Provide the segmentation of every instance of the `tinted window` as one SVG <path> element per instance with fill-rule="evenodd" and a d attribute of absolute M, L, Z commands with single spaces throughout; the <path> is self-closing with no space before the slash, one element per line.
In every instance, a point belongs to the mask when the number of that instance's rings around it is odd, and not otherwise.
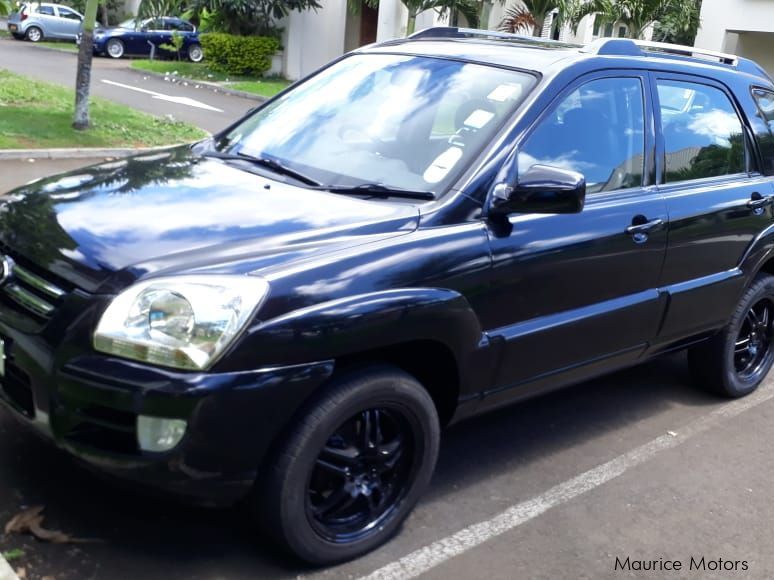
<path fill-rule="evenodd" d="M 763 171 L 767 175 L 774 175 L 774 92 L 762 89 L 755 89 L 751 92 L 757 103 L 759 110 L 759 117 L 763 119 L 767 124 L 768 128 L 768 132 L 764 130 L 757 132 L 757 137 L 760 144 L 764 163 Z"/>
<path fill-rule="evenodd" d="M 585 175 L 589 193 L 636 187 L 641 186 L 644 162 L 644 114 L 642 85 L 638 78 L 607 78 L 586 83 L 565 98 L 540 124 L 521 147 L 519 154 L 519 170 L 522 174 L 534 164 L 550 165 L 579 172 Z"/>
<path fill-rule="evenodd" d="M 65 18 L 75 20 L 80 20 L 80 16 L 73 11 L 67 8 L 60 7 L 58 10 L 59 16 Z"/>
<path fill-rule="evenodd" d="M 47 15 L 54 16 L 54 10 L 52 6 L 39 6 L 37 10 L 38 13 L 42 15 Z"/>
<path fill-rule="evenodd" d="M 186 22 L 179 20 L 167 20 L 166 23 L 166 30 L 175 30 L 183 32 L 188 32 L 193 31 L 193 26 Z"/>
<path fill-rule="evenodd" d="M 665 143 L 667 182 L 704 178 L 745 172 L 745 143 L 741 121 L 727 95 L 719 89 L 705 85 L 663 80 L 658 80 L 658 86 L 663 134 Z"/>
<path fill-rule="evenodd" d="M 491 141 L 534 85 L 536 79 L 530 74 L 465 62 L 419 56 L 382 54 L 356 54 L 339 61 L 262 108 L 220 139 L 217 147 L 229 152 L 274 159 L 324 184 L 345 186 L 372 183 L 412 190 L 441 192 Z"/>

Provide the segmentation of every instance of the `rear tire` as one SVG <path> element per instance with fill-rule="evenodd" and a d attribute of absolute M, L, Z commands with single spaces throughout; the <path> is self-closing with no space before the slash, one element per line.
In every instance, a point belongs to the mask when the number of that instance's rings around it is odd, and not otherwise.
<path fill-rule="evenodd" d="M 203 52 L 201 45 L 197 44 L 193 44 L 189 46 L 187 53 L 188 59 L 192 62 L 197 63 L 202 62 L 204 57 Z"/>
<path fill-rule="evenodd" d="M 27 40 L 34 42 L 40 42 L 44 37 L 42 29 L 36 26 L 32 26 L 27 29 L 25 35 Z"/>
<path fill-rule="evenodd" d="M 121 40 L 113 38 L 109 40 L 106 45 L 105 50 L 105 54 L 110 57 L 115 59 L 119 59 L 123 57 L 125 52 L 125 48 L 124 44 Z"/>
<path fill-rule="evenodd" d="M 692 373 L 701 387 L 720 395 L 736 398 L 751 394 L 766 377 L 774 362 L 774 334 L 772 330 L 774 322 L 774 276 L 760 274 L 744 293 L 725 328 L 706 342 L 689 350 L 688 358 Z"/>
<path fill-rule="evenodd" d="M 436 464 L 440 437 L 439 421 L 433 401 L 425 389 L 412 377 L 396 368 L 381 366 L 343 375 L 305 407 L 303 414 L 268 466 L 263 480 L 253 497 L 255 515 L 268 537 L 275 539 L 299 558 L 316 565 L 327 565 L 352 559 L 378 547 L 395 534 L 428 485 Z"/>

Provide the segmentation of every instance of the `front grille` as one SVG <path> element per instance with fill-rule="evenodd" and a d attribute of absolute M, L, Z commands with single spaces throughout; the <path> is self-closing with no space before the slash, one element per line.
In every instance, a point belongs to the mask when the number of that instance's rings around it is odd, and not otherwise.
<path fill-rule="evenodd" d="M 13 262 L 11 274 L 8 280 L 2 287 L 3 302 L 12 305 L 16 309 L 31 314 L 38 320 L 47 320 L 52 317 L 67 292 L 61 285 L 50 280 L 48 276 L 33 272 L 31 268 Z"/>
<path fill-rule="evenodd" d="M 34 399 L 30 379 L 28 375 L 14 364 L 6 360 L 5 374 L 0 381 L 0 388 L 15 407 L 26 416 L 34 419 L 35 413 Z"/>

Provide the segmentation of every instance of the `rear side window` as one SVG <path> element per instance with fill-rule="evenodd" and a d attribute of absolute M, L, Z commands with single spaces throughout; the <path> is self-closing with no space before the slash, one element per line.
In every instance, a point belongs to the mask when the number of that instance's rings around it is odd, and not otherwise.
<path fill-rule="evenodd" d="M 37 10 L 38 14 L 45 15 L 54 16 L 54 8 L 51 6 L 39 6 Z"/>
<path fill-rule="evenodd" d="M 519 149 L 519 172 L 523 173 L 535 164 L 554 166 L 582 173 L 586 179 L 588 192 L 592 193 L 637 187 L 642 185 L 644 161 L 644 112 L 642 84 L 638 78 L 604 78 L 583 84 L 559 103 L 541 122 Z"/>
<path fill-rule="evenodd" d="M 666 182 L 674 182 L 742 173 L 746 170 L 745 142 L 742 122 L 727 95 L 720 89 L 706 85 L 668 80 L 657 80 L 666 162 Z"/>

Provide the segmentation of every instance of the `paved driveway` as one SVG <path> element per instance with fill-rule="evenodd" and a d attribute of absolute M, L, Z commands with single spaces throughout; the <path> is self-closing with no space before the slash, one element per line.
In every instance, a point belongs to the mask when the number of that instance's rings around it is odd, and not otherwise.
<path fill-rule="evenodd" d="M 165 81 L 154 76 L 143 75 L 128 69 L 128 60 L 115 61 L 105 58 L 95 58 L 93 62 L 91 93 L 157 116 L 171 115 L 177 119 L 189 122 L 210 132 L 216 132 L 240 117 L 250 108 L 256 105 L 256 101 L 224 94 L 191 82 L 186 86 Z M 41 80 L 74 87 L 76 72 L 77 54 L 39 47 L 7 37 L 0 37 L 0 67 Z"/>

